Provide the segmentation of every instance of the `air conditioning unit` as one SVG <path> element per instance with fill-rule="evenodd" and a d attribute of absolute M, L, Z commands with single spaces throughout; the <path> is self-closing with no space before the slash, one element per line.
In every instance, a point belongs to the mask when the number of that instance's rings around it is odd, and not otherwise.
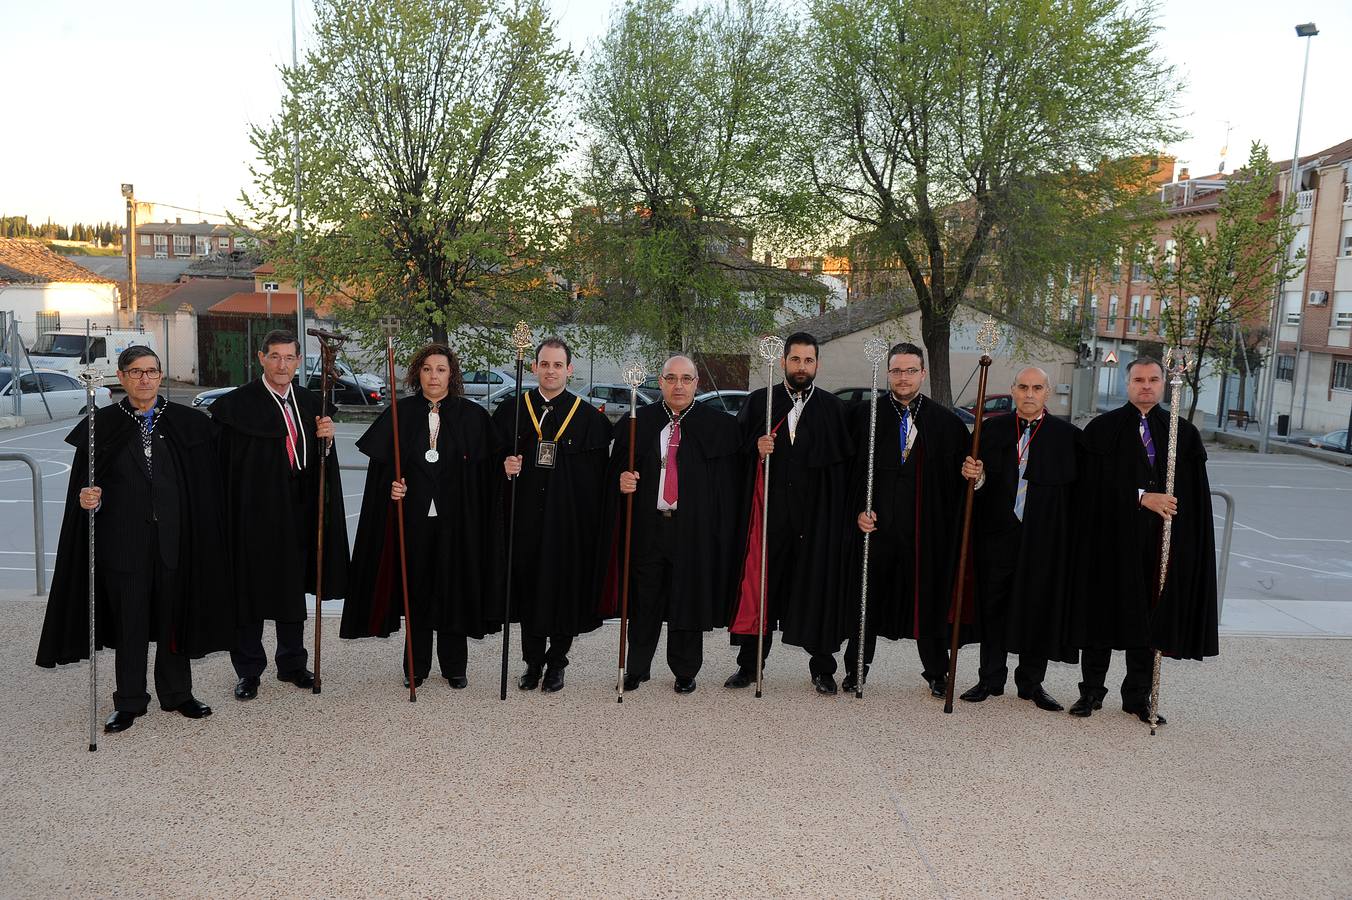
<path fill-rule="evenodd" d="M 1319 290 L 1321 291 L 1310 291 L 1308 297 L 1308 304 L 1311 306 L 1320 306 L 1327 305 L 1328 301 L 1328 291 Z"/>

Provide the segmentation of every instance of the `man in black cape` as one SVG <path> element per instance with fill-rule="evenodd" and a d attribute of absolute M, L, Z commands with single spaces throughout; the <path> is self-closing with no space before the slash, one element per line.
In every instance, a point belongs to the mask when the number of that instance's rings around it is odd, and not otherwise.
<path fill-rule="evenodd" d="M 634 494 L 631 546 L 629 642 L 623 688 L 631 692 L 647 680 L 663 622 L 667 623 L 667 662 L 675 677 L 675 692 L 685 694 L 694 691 L 703 659 L 703 634 L 726 622 L 726 602 L 733 580 L 733 539 L 738 489 L 738 432 L 735 421 L 723 411 L 693 402 L 698 386 L 696 367 L 687 356 L 673 356 L 665 363 L 660 379 L 663 400 L 637 410 L 634 471 L 628 471 L 629 423 L 620 422 L 611 456 L 606 521 L 612 523 L 602 614 L 615 615 L 624 524 L 622 495 Z"/>
<path fill-rule="evenodd" d="M 852 478 L 854 507 L 859 510 L 854 544 L 856 561 L 862 544 L 860 532 L 872 533 L 863 670 L 858 669 L 858 580 L 854 581 L 852 626 L 845 655 L 846 671 L 845 691 L 854 691 L 857 677 L 866 680 L 878 635 L 890 640 L 915 639 L 924 677 L 935 697 L 945 696 L 953 594 L 961 529 L 964 483 L 959 469 L 970 448 L 970 434 L 955 414 L 920 392 L 926 373 L 921 347 L 903 342 L 890 347 L 888 358 L 889 393 L 879 399 L 877 409 L 873 515 L 864 512 L 867 469 L 867 452 L 857 454 Z M 864 448 L 868 439 L 868 406 L 863 403 L 854 410 L 855 442 Z M 856 580 L 861 567 L 854 565 L 851 570 Z"/>
<path fill-rule="evenodd" d="M 399 400 L 399 447 L 404 482 L 395 489 L 393 420 L 387 408 L 356 443 L 369 462 L 354 547 L 351 586 L 343 608 L 341 638 L 387 637 L 400 629 L 403 607 L 397 515 L 403 506 L 414 673 L 404 673 L 420 682 L 429 674 L 434 633 L 438 663 L 452 689 L 467 688 L 468 638 L 479 640 L 497 630 L 503 599 L 500 517 L 496 504 L 502 479 L 497 438 L 488 412 L 464 396 L 458 359 L 448 346 L 432 344 L 417 352 L 409 364 L 408 383 L 416 392 Z M 437 409 L 436 436 L 432 435 L 428 409 L 433 401 Z"/>
<path fill-rule="evenodd" d="M 292 332 L 272 331 L 265 336 L 257 358 L 264 375 L 216 400 L 210 411 L 219 428 L 219 451 L 225 496 L 227 534 L 233 558 L 236 605 L 236 643 L 231 655 L 237 677 L 235 698 L 246 701 L 256 696 L 267 661 L 262 642 L 264 620 L 275 620 L 277 643 L 275 659 L 278 679 L 302 688 L 313 688 L 314 676 L 306 667 L 308 656 L 304 643 L 304 627 L 307 616 L 305 595 L 315 591 L 320 456 L 329 453 L 326 475 L 324 600 L 344 597 L 349 556 L 338 459 L 332 448 L 333 422 L 321 413 L 320 397 L 292 381 L 303 360 L 300 342 Z"/>
<path fill-rule="evenodd" d="M 524 394 L 519 424 L 514 403 L 501 403 L 493 417 L 506 477 L 517 477 L 512 582 L 512 621 L 522 622 L 522 655 L 527 667 L 517 682 L 520 690 L 560 691 L 573 637 L 600 627 L 595 605 L 600 587 L 597 567 L 611 430 L 609 419 L 587 401 L 564 388 L 573 371 L 570 347 L 559 338 L 548 338 L 537 347 L 532 369 L 540 386 Z M 515 426 L 519 443 L 519 455 L 511 456 Z"/>
<path fill-rule="evenodd" d="M 976 599 L 979 607 L 981 648 L 979 682 L 961 695 L 963 701 L 978 702 L 1003 694 L 1008 674 L 1006 661 L 1009 650 L 1020 653 L 1015 679 L 1018 696 L 1049 712 L 1064 708 L 1042 688 L 1049 658 L 1073 664 L 1078 654 L 1068 646 L 1069 600 L 1073 562 L 1073 492 L 1080 432 L 1075 426 L 1046 412 L 1050 381 L 1045 370 L 1030 365 L 1017 373 L 1011 388 L 1017 414 L 996 416 L 983 424 L 980 460 L 964 459 L 962 474 L 975 482 L 973 537 Z"/>
<path fill-rule="evenodd" d="M 1083 539 L 1079 546 L 1072 634 L 1082 651 L 1080 697 L 1069 712 L 1083 718 L 1102 706 L 1111 650 L 1126 650 L 1126 675 L 1121 686 L 1123 709 L 1148 722 L 1154 650 L 1174 659 L 1199 659 L 1218 654 L 1214 529 L 1205 451 L 1198 429 L 1184 419 L 1179 420 L 1174 493 L 1165 494 L 1170 416 L 1158 405 L 1164 394 L 1164 371 L 1159 360 L 1139 356 L 1126 369 L 1128 404 L 1095 418 L 1084 430 L 1085 449 L 1080 470 L 1078 522 Z M 1162 527 L 1168 522 L 1172 529 L 1167 579 L 1161 592 L 1159 586 Z"/>
<path fill-rule="evenodd" d="M 95 510 L 96 563 L 95 580 L 97 646 L 116 648 L 114 710 L 104 727 L 107 732 L 122 732 L 147 711 L 146 669 L 149 641 L 157 644 L 153 674 L 160 707 L 199 719 L 212 711 L 192 696 L 190 661 L 233 644 L 233 612 L 212 426 L 206 416 L 157 396 L 162 373 L 159 357 L 147 347 L 133 346 L 118 356 L 118 377 L 128 395 L 124 401 L 95 411 L 95 486 L 88 486 L 88 420 L 84 417 L 65 439 L 75 447 L 53 579 L 36 661 L 39 666 L 52 667 L 88 658 L 88 510 Z"/>
<path fill-rule="evenodd" d="M 844 402 L 834 394 L 814 387 L 818 366 L 817 340 L 801 331 L 786 338 L 781 364 L 785 380 L 771 390 L 771 435 L 765 435 L 766 389 L 752 392 L 738 417 L 746 472 L 752 479 L 743 510 L 739 581 L 730 628 L 732 644 L 739 646 L 737 671 L 725 681 L 725 687 L 743 688 L 755 680 L 762 539 L 768 544 L 764 656 L 769 656 L 775 627 L 782 629 L 782 641 L 809 651 L 811 680 L 819 694 L 836 694 L 836 653 L 849 628 L 850 617 L 844 602 L 844 554 L 841 530 L 848 521 L 848 480 L 853 449 Z M 762 526 L 763 458 L 770 454 L 769 528 Z"/>

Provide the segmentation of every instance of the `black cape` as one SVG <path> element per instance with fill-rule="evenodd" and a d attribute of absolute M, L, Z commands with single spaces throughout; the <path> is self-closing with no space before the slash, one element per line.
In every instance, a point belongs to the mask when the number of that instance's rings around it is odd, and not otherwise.
<path fill-rule="evenodd" d="M 511 621 L 522 622 L 526 632 L 535 635 L 578 635 L 598 628 L 601 620 L 596 613 L 601 573 L 596 563 L 601 543 L 605 482 L 612 427 L 607 417 L 583 398 L 559 438 L 559 431 L 578 397 L 566 390 L 553 399 L 552 409 L 540 424 L 546 440 L 557 442 L 554 468 L 536 466 L 538 434 L 523 401 L 517 423 L 515 404 L 501 404 L 493 416 L 499 458 L 494 475 L 500 487 L 503 522 L 509 522 L 511 487 L 501 470 L 501 460 L 513 452 L 513 431 L 515 426 L 523 468 L 516 480 Z M 528 391 L 537 419 L 541 417 L 545 402 L 537 389 Z"/>
<path fill-rule="evenodd" d="M 226 525 L 234 561 L 234 589 L 239 623 L 267 620 L 298 622 L 306 620 L 305 594 L 315 592 L 318 492 L 321 449 L 315 435 L 315 420 L 320 414 L 320 397 L 300 386 L 293 387 L 308 452 L 308 461 L 299 476 L 293 476 L 286 449 L 286 425 L 261 377 L 219 398 L 211 407 L 212 417 L 219 427 L 219 451 L 225 495 Z M 349 553 L 339 463 L 335 446 L 326 463 L 324 600 L 346 596 Z M 300 508 L 292 508 L 293 477 L 300 478 Z"/>
<path fill-rule="evenodd" d="M 493 501 L 501 474 L 491 422 L 485 409 L 462 397 L 449 397 L 441 402 L 437 462 L 428 462 L 424 455 L 429 446 L 428 403 L 419 393 L 398 400 L 401 467 L 408 491 L 403 502 L 411 610 L 418 628 L 429 627 L 479 638 L 495 630 L 503 600 L 501 547 Z M 400 629 L 403 607 L 395 501 L 390 500 L 390 487 L 395 478 L 392 415 L 387 408 L 358 440 L 356 447 L 370 459 L 354 547 L 351 589 L 345 602 L 339 636 L 344 638 L 385 637 Z M 431 521 L 426 513 L 434 500 L 440 534 L 431 558 L 416 555 L 421 530 Z M 426 596 L 418 590 L 419 583 L 430 586 Z M 418 614 L 429 616 L 419 623 Z"/>
<path fill-rule="evenodd" d="M 735 582 L 734 542 L 739 484 L 738 430 L 734 419 L 723 411 L 695 403 L 681 420 L 681 441 L 677 459 L 679 484 L 678 547 L 664 619 L 672 629 L 708 631 L 726 625 L 726 602 Z M 641 476 L 634 498 L 633 546 L 641 546 L 654 528 L 661 463 L 659 437 L 669 421 L 664 404 L 659 401 L 637 410 L 634 466 Z M 604 520 L 610 527 L 606 547 L 601 615 L 617 615 L 622 567 L 625 504 L 619 491 L 619 476 L 628 466 L 630 419 L 618 422 L 606 483 L 607 506 Z"/>
<path fill-rule="evenodd" d="M 790 444 L 787 417 L 793 403 L 781 382 L 772 389 L 771 426 L 775 429 L 775 450 L 770 459 L 770 491 L 768 537 L 773 547 L 777 531 L 796 529 L 802 542 L 788 570 L 768 572 L 766 630 L 782 629 L 782 642 L 814 651 L 837 648 L 850 631 L 853 616 L 845 600 L 846 542 L 841 540 L 841 530 L 848 521 L 848 485 L 853 446 L 845 403 L 831 392 L 816 388 L 802 410 L 795 441 Z M 732 644 L 756 641 L 754 619 L 748 616 L 749 604 L 759 604 L 760 529 L 756 495 L 763 468 L 756 442 L 766 431 L 766 390 L 752 391 L 738 416 L 742 446 L 742 464 L 747 486 L 744 490 L 740 524 L 739 587 L 730 619 L 736 627 Z"/>
<path fill-rule="evenodd" d="M 908 505 L 899 487 L 903 478 L 898 411 L 885 395 L 877 404 L 873 507 L 880 532 L 905 517 L 914 523 L 914 546 L 897 565 L 909 568 L 909 577 L 900 583 L 888 583 L 870 576 L 867 615 L 868 629 L 887 639 L 951 637 L 952 605 L 963 516 L 965 481 L 961 476 L 961 464 L 970 449 L 970 433 L 953 412 L 922 394 L 915 418 L 917 434 L 905 466 L 914 467 L 916 489 Z M 851 478 L 851 509 L 846 521 L 851 544 L 852 628 L 858 628 L 859 577 L 862 571 L 862 535 L 854 519 L 865 510 L 869 405 L 864 402 L 853 409 L 853 430 L 861 450 L 856 456 Z M 973 620 L 974 604 L 964 601 L 964 623 Z M 962 643 L 975 637 L 965 627 L 959 635 Z M 871 539 L 870 556 L 878 549 L 879 541 Z"/>
<path fill-rule="evenodd" d="M 1157 460 L 1151 468 L 1138 429 L 1140 414 L 1130 403 L 1097 417 L 1085 429 L 1077 517 L 1081 540 L 1076 562 L 1076 598 L 1072 622 L 1073 638 L 1080 648 L 1155 649 L 1175 658 L 1199 659 L 1218 654 L 1214 528 L 1205 450 L 1199 432 L 1189 421 L 1179 419 L 1175 491 L 1180 510 L 1173 520 L 1167 581 L 1156 603 L 1163 519 L 1138 505 L 1138 490 L 1164 492 L 1170 415 L 1157 405 L 1147 415 Z"/>
<path fill-rule="evenodd" d="M 223 520 L 212 425 L 203 414 L 177 403 L 164 404 L 154 431 L 164 437 L 156 446 L 172 454 L 178 479 L 180 520 L 179 565 L 180 587 L 171 616 L 175 651 L 196 658 L 234 646 L 234 608 L 229 590 L 230 564 L 222 524 Z M 78 503 L 79 490 L 88 484 L 88 422 L 84 417 L 65 439 L 76 448 L 70 475 L 54 573 L 36 660 L 39 666 L 49 667 L 88 659 L 88 514 Z M 130 441 L 140 442 L 139 428 L 124 412 L 109 405 L 95 412 L 95 484 L 100 483 L 118 454 L 125 452 Z M 117 618 L 112 612 L 101 573 L 95 572 L 97 646 L 118 647 Z M 118 523 L 96 518 L 95 541 L 101 528 L 118 528 Z"/>
<path fill-rule="evenodd" d="M 1012 541 L 1017 542 L 1017 562 L 1006 610 L 1003 642 L 1008 650 L 1073 664 L 1079 658 L 1070 641 L 1070 600 L 1074 561 L 1074 496 L 1081 431 L 1074 425 L 1045 412 L 1026 451 L 1025 479 L 1028 484 L 1021 525 L 1013 513 L 1018 481 L 1018 417 L 1012 413 L 994 417 L 983 423 L 980 457 L 984 464 L 986 481 L 974 495 L 973 541 L 976 549 Z M 978 552 L 975 570 L 976 592 L 980 595 L 985 577 Z"/>

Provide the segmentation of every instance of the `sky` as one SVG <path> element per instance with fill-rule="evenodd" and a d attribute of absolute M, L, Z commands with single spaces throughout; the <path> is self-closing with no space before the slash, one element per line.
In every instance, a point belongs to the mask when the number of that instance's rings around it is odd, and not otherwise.
<path fill-rule="evenodd" d="M 119 184 L 133 182 L 138 199 L 156 203 L 156 217 L 194 221 L 240 211 L 239 193 L 250 183 L 248 126 L 265 122 L 278 111 L 281 82 L 276 68 L 291 61 L 291 5 L 289 0 L 233 0 L 229 3 L 111 4 L 103 0 L 0 0 L 0 39 L 10 77 L 3 102 L 6 130 L 0 141 L 0 215 L 27 215 L 32 221 L 121 221 L 125 215 Z M 1321 31 L 1312 43 L 1300 149 L 1302 156 L 1352 137 L 1352 102 L 1346 89 L 1352 52 L 1352 2 L 1348 0 L 1229 0 L 1159 0 L 1160 54 L 1177 67 L 1182 84 L 1178 122 L 1191 136 L 1167 150 L 1196 176 L 1216 171 L 1228 136 L 1228 171 L 1244 163 L 1251 140 L 1264 141 L 1274 160 L 1291 157 L 1306 40 L 1295 36 L 1294 25 L 1313 20 Z M 612 0 L 551 0 L 561 41 L 583 51 L 606 27 Z M 298 36 L 303 54 L 309 26 L 309 0 L 297 0 Z"/>

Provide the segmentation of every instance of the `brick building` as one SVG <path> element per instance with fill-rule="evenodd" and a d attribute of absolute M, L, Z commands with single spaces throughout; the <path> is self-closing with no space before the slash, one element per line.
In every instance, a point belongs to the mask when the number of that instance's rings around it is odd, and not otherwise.
<path fill-rule="evenodd" d="M 198 258 L 254 248 L 254 240 L 231 226 L 203 222 L 184 224 L 180 218 L 172 222 L 151 222 L 137 225 L 136 251 L 138 258 L 171 259 Z"/>

